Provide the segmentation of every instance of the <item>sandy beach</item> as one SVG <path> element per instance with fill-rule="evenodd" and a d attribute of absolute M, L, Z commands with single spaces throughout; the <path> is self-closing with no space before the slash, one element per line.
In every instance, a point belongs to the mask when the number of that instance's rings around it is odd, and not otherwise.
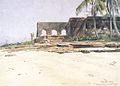
<path fill-rule="evenodd" d="M 80 52 L 74 53 L 70 53 L 60 54 L 52 52 L 36 51 L 32 50 L 28 50 L 13 52 L 9 52 L 0 50 L 0 86 L 120 86 L 120 54 L 119 52 L 111 53 L 96 53 L 92 52 L 87 54 L 84 54 Z"/>

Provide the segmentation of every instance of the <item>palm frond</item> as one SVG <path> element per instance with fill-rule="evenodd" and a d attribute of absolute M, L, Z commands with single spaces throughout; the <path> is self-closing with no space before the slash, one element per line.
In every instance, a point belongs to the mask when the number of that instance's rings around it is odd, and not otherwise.
<path fill-rule="evenodd" d="M 120 1 L 118 0 L 113 0 L 113 6 L 111 7 L 113 7 L 115 12 L 118 14 L 119 14 L 120 5 Z"/>
<path fill-rule="evenodd" d="M 103 10 L 99 0 L 96 0 L 95 4 L 96 2 L 96 10 L 99 11 L 103 16 Z"/>
<path fill-rule="evenodd" d="M 120 0 L 117 0 L 118 4 L 119 8 L 120 6 Z"/>
<path fill-rule="evenodd" d="M 101 6 L 98 5 L 97 7 L 100 13 L 103 15 L 103 11 L 101 7 Z"/>
<path fill-rule="evenodd" d="M 102 7 L 106 12 L 107 13 L 109 13 L 107 8 L 105 4 L 102 0 L 99 0 L 100 4 Z"/>
<path fill-rule="evenodd" d="M 88 0 L 84 0 L 76 9 L 76 14 L 77 16 L 86 5 L 87 2 L 88 4 Z"/>
<path fill-rule="evenodd" d="M 120 0 L 116 0 L 114 1 L 116 6 L 116 7 L 120 8 Z"/>

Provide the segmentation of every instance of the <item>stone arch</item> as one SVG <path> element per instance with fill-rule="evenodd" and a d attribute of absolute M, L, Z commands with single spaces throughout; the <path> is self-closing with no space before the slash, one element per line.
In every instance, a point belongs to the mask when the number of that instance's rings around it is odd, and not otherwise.
<path fill-rule="evenodd" d="M 41 36 L 47 36 L 47 33 L 45 29 L 41 30 Z"/>
<path fill-rule="evenodd" d="M 52 36 L 57 36 L 58 34 L 56 30 L 52 30 L 51 33 Z"/>
<path fill-rule="evenodd" d="M 61 34 L 62 36 L 66 36 L 67 34 L 66 30 L 64 28 L 62 31 L 61 29 Z"/>

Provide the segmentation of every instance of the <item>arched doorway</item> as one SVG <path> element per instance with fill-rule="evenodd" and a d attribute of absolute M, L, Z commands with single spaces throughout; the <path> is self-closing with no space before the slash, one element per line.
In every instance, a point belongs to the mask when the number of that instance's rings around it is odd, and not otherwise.
<path fill-rule="evenodd" d="M 66 30 L 64 28 L 61 32 L 62 37 L 63 36 L 64 36 L 68 35 L 66 34 Z"/>
<path fill-rule="evenodd" d="M 47 34 L 46 30 L 43 29 L 41 32 L 41 36 L 47 36 Z"/>
<path fill-rule="evenodd" d="M 52 36 L 57 36 L 57 31 L 56 30 L 52 30 L 51 33 Z"/>

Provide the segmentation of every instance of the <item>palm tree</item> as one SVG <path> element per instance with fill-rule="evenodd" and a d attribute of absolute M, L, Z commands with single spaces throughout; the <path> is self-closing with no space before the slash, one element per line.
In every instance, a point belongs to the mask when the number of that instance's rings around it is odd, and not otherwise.
<path fill-rule="evenodd" d="M 80 4 L 76 9 L 76 15 L 78 15 L 85 6 L 89 6 L 86 4 L 91 4 L 92 6 L 91 12 L 93 16 L 94 28 L 95 34 L 97 38 L 98 36 L 98 34 L 96 28 L 96 17 L 98 10 L 102 15 L 103 13 L 102 9 L 103 10 L 107 10 L 105 11 L 108 12 L 106 7 L 103 1 L 101 0 L 84 0 L 84 2 L 83 0 L 81 4 L 80 2 Z"/>
<path fill-rule="evenodd" d="M 85 19 L 83 25 L 84 23 L 83 28 L 83 34 L 86 28 L 86 25 L 87 19 Z M 86 7 L 86 16 L 88 16 L 87 13 L 87 9 L 88 3 L 85 3 Z"/>
<path fill-rule="evenodd" d="M 120 4 L 120 0 L 106 0 L 108 10 L 110 14 L 110 26 L 111 38 L 112 36 L 112 19 L 113 21 L 114 28 L 118 36 L 120 36 L 120 33 L 117 27 L 116 21 L 116 17 L 115 13 L 119 13 Z"/>
<path fill-rule="evenodd" d="M 114 27 L 116 31 L 118 36 L 120 36 L 120 33 L 117 26 L 116 21 L 116 17 L 115 13 L 118 12 L 118 7 L 119 9 L 120 5 L 116 4 L 120 1 L 116 0 L 113 0 L 113 2 L 112 7 L 113 5 L 112 11 L 113 21 Z"/>
<path fill-rule="evenodd" d="M 112 25 L 113 27 L 112 22 L 112 0 L 104 0 L 104 3 L 106 3 L 106 6 L 108 10 L 110 17 L 109 15 L 110 19 L 109 22 L 110 20 L 109 26 L 110 24 L 110 38 L 112 38 L 113 34 L 113 30 Z"/>

